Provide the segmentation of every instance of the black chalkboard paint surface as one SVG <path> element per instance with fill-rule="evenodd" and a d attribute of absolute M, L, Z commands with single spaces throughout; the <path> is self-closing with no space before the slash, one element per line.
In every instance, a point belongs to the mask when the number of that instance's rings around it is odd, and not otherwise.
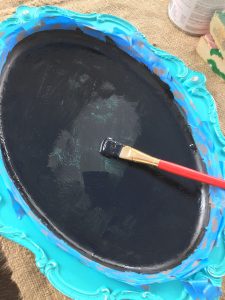
<path fill-rule="evenodd" d="M 89 257 L 94 254 L 96 260 L 115 268 L 148 272 L 157 272 L 178 264 L 195 249 L 203 234 L 208 218 L 208 188 L 196 182 L 154 170 L 140 165 L 108 159 L 99 154 L 100 142 L 108 136 L 153 155 L 194 169 L 203 170 L 204 167 L 196 149 L 187 125 L 175 103 L 168 87 L 142 65 L 117 48 L 109 39 L 104 43 L 77 31 L 54 30 L 34 34 L 20 42 L 13 50 L 7 60 L 1 80 L 1 111 L 2 145 L 8 170 L 28 203 L 36 213 L 51 229 L 74 247 Z"/>

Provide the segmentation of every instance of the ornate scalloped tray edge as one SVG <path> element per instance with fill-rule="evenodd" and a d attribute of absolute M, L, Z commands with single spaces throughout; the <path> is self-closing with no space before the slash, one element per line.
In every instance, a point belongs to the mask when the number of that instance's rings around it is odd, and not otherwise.
<path fill-rule="evenodd" d="M 11 180 L 6 170 L 1 153 L 0 160 L 0 188 L 0 234 L 5 237 L 24 246 L 34 253 L 37 266 L 40 270 L 57 289 L 72 299 L 100 299 L 104 300 L 141 299 L 165 300 L 174 299 L 217 299 L 220 295 L 221 278 L 225 273 L 225 242 L 224 221 L 225 191 L 210 187 L 211 210 L 209 223 L 204 237 L 195 252 L 174 269 L 144 278 L 139 277 L 129 285 L 115 279 L 120 277 L 119 272 L 106 269 L 102 270 L 102 266 L 85 258 L 49 231 L 47 227 L 36 217 L 24 201 Z M 214 100 L 205 87 L 205 79 L 204 75 L 190 70 L 177 58 L 165 52 L 150 45 L 142 34 L 128 22 L 110 15 L 92 14 L 81 14 L 55 7 L 47 6 L 35 8 L 21 5 L 13 16 L 0 24 L 0 69 L 2 69 L 8 54 L 19 41 L 34 32 L 59 28 L 68 29 L 80 28 L 83 32 L 103 40 L 106 35 L 110 36 L 119 47 L 137 60 L 143 63 L 163 81 L 168 84 L 183 114 L 187 120 L 200 153 L 205 163 L 209 174 L 225 178 L 225 139 L 220 128 Z"/>

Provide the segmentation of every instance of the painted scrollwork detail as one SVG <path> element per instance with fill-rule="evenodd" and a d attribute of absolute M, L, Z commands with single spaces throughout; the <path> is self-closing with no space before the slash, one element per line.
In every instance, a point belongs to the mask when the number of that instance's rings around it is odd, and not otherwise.
<path fill-rule="evenodd" d="M 122 300 L 126 299 L 133 300 L 143 300 L 141 299 L 150 300 L 162 300 L 162 298 L 153 294 L 149 292 L 120 291 L 110 291 L 107 287 L 102 287 L 92 293 L 87 293 L 84 291 L 78 290 L 66 283 L 63 279 L 59 273 L 59 265 L 53 260 L 49 260 L 45 252 L 24 233 L 11 227 L 0 225 L 0 234 L 14 241 L 15 241 L 31 250 L 35 255 L 35 260 L 37 266 L 40 270 L 49 280 L 56 287 L 60 286 L 60 290 L 66 294 L 72 295 L 72 299 L 81 300 Z"/>
<path fill-rule="evenodd" d="M 215 264 L 211 264 L 205 268 L 205 273 L 210 277 L 211 281 L 215 282 L 215 284 L 221 283 L 221 279 L 225 274 L 225 254 L 224 256 L 225 248 L 225 230 L 223 230 L 222 235 L 221 241 L 221 245 L 219 246 L 221 251 L 221 255 L 219 256 L 218 254 L 218 262 Z"/>
<path fill-rule="evenodd" d="M 204 75 L 190 70 L 177 58 L 149 44 L 144 36 L 135 29 L 132 25 L 125 21 L 109 15 L 105 15 L 93 14 L 85 15 L 68 11 L 64 9 L 51 6 L 40 7 L 38 8 L 34 7 L 20 6 L 12 17 L 0 24 L 0 54 L 2 55 L 8 37 L 14 37 L 17 24 L 22 28 L 21 38 L 26 37 L 27 25 L 30 21 L 36 20 L 36 30 L 40 31 L 46 22 L 40 22 L 41 19 L 54 19 L 63 16 L 71 20 L 71 27 L 76 28 L 78 22 L 85 21 L 85 27 L 91 29 L 93 21 L 98 24 L 98 28 L 104 32 L 105 24 L 111 37 L 116 43 L 117 39 L 124 42 L 120 49 L 127 51 L 133 49 L 130 54 L 137 60 L 141 60 L 140 48 L 150 52 L 148 68 L 160 77 L 165 83 L 169 84 L 174 95 L 178 102 L 182 102 L 187 96 L 203 103 L 209 122 L 213 129 L 209 133 L 210 138 L 216 140 L 217 147 L 216 150 L 218 153 L 225 152 L 225 140 L 220 128 L 214 101 L 212 97 L 206 89 Z M 14 228 L 0 224 L 0 234 L 20 244 L 29 249 L 35 254 L 37 266 L 40 270 L 56 288 L 73 299 L 80 300 L 123 300 L 127 299 L 132 300 L 166 300 L 149 290 L 145 291 L 138 290 L 111 290 L 106 287 L 101 287 L 92 293 L 88 293 L 78 289 L 66 282 L 60 272 L 60 262 L 49 258 L 41 246 L 36 243 L 23 232 Z M 216 263 L 211 263 L 204 267 L 184 281 L 184 288 L 177 300 L 185 300 L 190 299 L 187 287 L 189 283 L 194 285 L 199 280 L 204 280 L 216 287 L 220 286 L 221 282 L 221 278 L 225 273 L 225 233 L 221 229 L 221 243 L 220 245 L 221 255 L 219 259 Z M 168 270 L 168 274 L 163 274 L 167 281 L 173 280 L 178 277 L 169 274 L 171 270 Z M 222 205 L 221 196 L 219 200 L 215 198 L 211 206 Z M 3 197 L 0 196 L 0 209 L 3 204 Z M 193 126 L 193 130 L 198 130 L 198 126 Z M 199 261 L 194 261 L 195 267 Z M 190 103 L 194 107 L 196 103 Z M 218 224 L 219 230 L 221 225 L 222 224 Z M 175 89 L 179 85 L 179 90 Z"/>

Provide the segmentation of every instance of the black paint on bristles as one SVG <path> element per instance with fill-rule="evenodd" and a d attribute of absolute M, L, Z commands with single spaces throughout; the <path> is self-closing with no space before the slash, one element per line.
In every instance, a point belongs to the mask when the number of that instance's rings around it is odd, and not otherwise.
<path fill-rule="evenodd" d="M 100 149 L 100 153 L 109 158 L 113 157 L 114 158 L 119 158 L 121 151 L 124 145 L 116 141 L 109 137 L 105 139 L 104 139 L 101 144 Z"/>

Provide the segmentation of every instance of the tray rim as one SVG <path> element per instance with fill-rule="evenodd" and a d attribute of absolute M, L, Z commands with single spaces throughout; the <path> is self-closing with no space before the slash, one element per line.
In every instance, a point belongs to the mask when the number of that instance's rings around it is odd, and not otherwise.
<path fill-rule="evenodd" d="M 206 129 L 210 131 L 210 136 L 216 144 L 216 154 L 218 151 L 218 160 L 224 158 L 225 146 L 225 139 L 220 128 L 214 100 L 205 87 L 205 78 L 203 74 L 192 71 L 185 66 L 184 63 L 177 58 L 165 52 L 150 45 L 142 34 L 137 29 L 127 22 L 114 16 L 102 14 L 91 14 L 87 15 L 81 14 L 55 7 L 48 6 L 36 8 L 23 6 L 18 8 L 15 14 L 10 18 L 0 24 L 0 45 L 1 61 L 0 68 L 2 68 L 8 52 L 21 40 L 29 34 L 46 29 L 46 24 L 49 22 L 50 29 L 54 29 L 58 26 L 57 19 L 63 17 L 67 22 L 64 29 L 68 29 L 73 28 L 82 24 L 83 31 L 87 34 L 94 35 L 95 37 L 104 39 L 104 34 L 110 34 L 116 43 L 120 43 L 120 47 L 123 51 L 127 52 L 137 60 L 142 62 L 142 54 L 148 54 L 151 65 L 148 67 L 165 82 L 169 84 L 177 102 L 182 108 L 184 115 L 189 113 L 189 119 L 193 118 L 195 104 L 194 100 L 204 102 L 207 110 L 204 116 L 204 121 L 211 126 Z M 119 276 L 118 272 L 112 272 L 95 263 L 87 259 L 83 260 L 82 255 L 78 254 L 77 258 L 81 260 L 89 266 L 93 267 L 102 272 L 110 277 L 129 282 L 129 284 L 140 285 L 144 285 L 157 282 L 165 282 L 174 280 L 176 278 L 182 279 L 184 283 L 185 291 L 188 290 L 187 285 L 191 283 L 186 278 L 197 275 L 210 279 L 210 284 L 218 287 L 218 280 L 225 272 L 225 267 L 221 263 L 217 264 L 211 262 L 205 254 L 202 265 L 198 259 L 193 260 L 192 265 L 192 270 L 187 271 L 187 265 L 191 263 L 190 258 L 192 254 L 179 266 L 172 269 L 172 272 L 162 272 L 161 277 L 153 276 L 149 275 L 146 279 L 141 276 L 132 282 Z M 15 224 L 9 226 L 1 217 L 6 215 L 0 213 L 0 234 L 25 246 L 31 250 L 37 257 L 37 264 L 41 270 L 53 284 L 57 288 L 63 292 L 65 288 L 58 278 L 59 276 L 50 271 L 51 275 L 49 277 L 49 269 L 54 270 L 53 265 L 58 265 L 59 262 L 54 262 L 50 259 L 45 258 L 46 262 L 43 266 L 43 258 L 40 259 L 40 251 L 44 257 L 44 245 L 39 245 L 34 242 L 32 236 L 27 236 L 25 232 L 16 229 Z M 207 252 L 213 257 L 216 247 L 213 246 L 216 245 L 224 248 L 224 227 L 223 212 L 225 205 L 223 200 L 221 205 L 219 200 L 224 198 L 224 192 L 210 187 L 212 206 L 214 214 L 207 228 L 212 227 L 214 234 L 210 245 Z M 4 177 L 8 174 L 6 173 L 0 175 L 0 181 L 2 190 L 5 184 L 16 196 L 16 202 L 17 208 L 15 218 L 22 221 L 24 216 L 31 218 L 42 230 L 55 243 L 58 238 L 54 237 L 32 213 L 29 208 L 19 195 L 10 179 Z M 113 299 L 114 295 L 118 294 L 115 299 L 122 299 L 117 292 L 102 288 L 100 295 L 84 296 L 85 297 L 96 297 L 93 299 Z M 152 297 L 148 299 L 157 299 L 149 292 L 141 292 L 133 291 L 134 298 L 129 299 L 140 299 L 136 297 Z M 2 203 L 9 206 L 9 192 L 1 190 Z M 191 114 L 188 109 L 184 104 L 186 98 L 193 102 L 187 105 L 194 107 Z M 224 171 L 222 167 L 218 165 L 217 171 L 219 175 L 224 177 Z M 205 148 L 204 143 L 199 145 L 201 155 L 204 157 Z M 66 243 L 59 242 L 60 247 L 65 249 Z M 4 165 L 1 157 L 0 165 L 3 172 Z M 205 240 L 203 239 L 199 247 L 204 246 Z M 68 290 L 65 294 L 71 296 Z M 126 36 L 126 43 L 122 42 Z M 173 272 L 177 268 L 181 269 Z M 124 290 L 119 292 L 124 294 Z"/>
<path fill-rule="evenodd" d="M 208 186 L 203 188 L 201 197 L 203 198 L 201 209 L 202 210 L 200 219 L 199 217 L 195 237 L 186 249 L 180 254 L 179 258 L 172 259 L 160 264 L 141 266 L 125 265 L 116 261 L 102 257 L 90 251 L 86 250 L 84 246 L 71 239 L 58 228 L 57 227 L 38 206 L 32 198 L 29 193 L 23 185 L 13 168 L 8 152 L 3 132 L 0 132 L 0 146 L 1 146 L 7 172 L 12 179 L 16 187 L 20 192 L 25 201 L 32 210 L 35 215 L 42 220 L 53 234 L 65 240 L 65 242 L 88 258 L 93 260 L 109 268 L 121 271 L 129 271 L 144 274 L 156 274 L 168 269 L 172 269 L 177 266 L 192 253 L 199 243 L 204 235 L 206 226 L 208 225 L 210 209 L 210 205 L 208 197 Z M 3 68 L 0 85 L 1 92 L 4 88 L 5 79 L 8 75 L 12 67 L 11 63 Z M 200 166 L 199 170 L 204 171 L 205 167 L 201 162 L 200 156 L 198 152 L 196 154 L 193 150 L 193 158 L 196 160 L 197 166 Z M 190 130 L 188 130 L 187 135 L 189 140 L 188 144 L 194 143 Z M 13 63 L 18 59 L 17 54 L 14 58 L 10 52 L 8 59 Z M 177 105 L 176 106 L 176 113 L 180 115 L 176 117 L 183 119 L 179 112 Z M 30 37 L 36 34 L 34 32 Z M 76 38 L 75 34 L 72 38 Z M 47 31 L 51 33 L 51 30 Z"/>

